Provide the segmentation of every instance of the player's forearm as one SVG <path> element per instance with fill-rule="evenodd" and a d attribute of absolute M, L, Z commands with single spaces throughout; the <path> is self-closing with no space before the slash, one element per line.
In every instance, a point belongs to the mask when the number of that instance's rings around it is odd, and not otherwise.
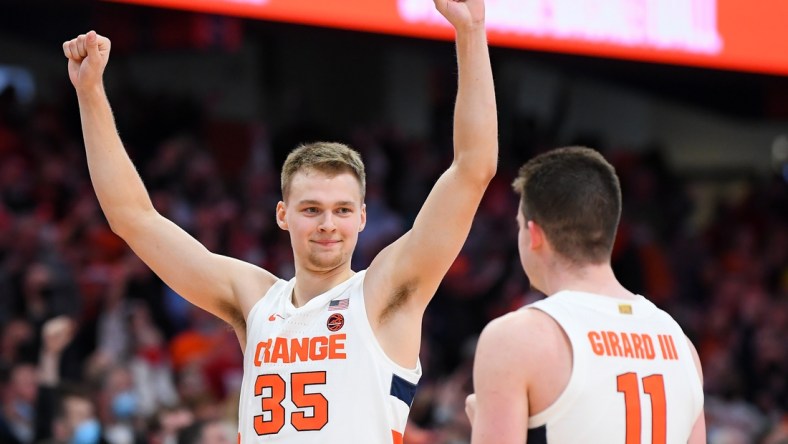
<path fill-rule="evenodd" d="M 454 119 L 455 159 L 459 166 L 466 165 L 474 171 L 492 176 L 497 166 L 498 149 L 497 136 L 497 113 L 493 79 L 485 29 L 481 26 L 457 31 L 458 87 Z"/>
<path fill-rule="evenodd" d="M 119 137 L 109 103 L 103 88 L 98 87 L 94 90 L 78 92 L 78 98 L 87 160 L 91 179 L 100 204 L 113 230 L 117 232 L 123 230 L 125 224 L 132 224 L 135 216 L 154 209 L 144 186 Z"/>

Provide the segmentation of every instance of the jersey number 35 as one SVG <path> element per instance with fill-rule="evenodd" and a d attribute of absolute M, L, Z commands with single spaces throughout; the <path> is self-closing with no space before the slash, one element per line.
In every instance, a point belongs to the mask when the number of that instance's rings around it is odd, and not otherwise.
<path fill-rule="evenodd" d="M 259 375 L 255 382 L 255 396 L 262 396 L 262 410 L 269 413 L 269 420 L 265 419 L 263 414 L 254 417 L 254 429 L 258 435 L 266 435 L 279 433 L 288 418 L 294 428 L 299 431 L 313 431 L 320 430 L 328 423 L 328 401 L 321 393 L 306 393 L 306 387 L 313 385 L 324 385 L 326 381 L 326 371 L 316 371 L 291 374 L 291 401 L 298 409 L 302 409 L 306 411 L 294 411 L 286 418 L 287 412 L 282 404 L 287 393 L 285 380 L 278 374 L 269 374 Z M 270 388 L 270 396 L 263 396 L 266 388 Z M 311 408 L 312 414 L 306 415 Z"/>

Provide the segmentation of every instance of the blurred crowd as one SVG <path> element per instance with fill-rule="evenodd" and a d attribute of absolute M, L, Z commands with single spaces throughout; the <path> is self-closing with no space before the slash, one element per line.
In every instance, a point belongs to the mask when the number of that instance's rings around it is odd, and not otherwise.
<path fill-rule="evenodd" d="M 242 353 L 232 330 L 218 319 L 190 305 L 163 284 L 108 228 L 89 181 L 75 101 L 71 95 L 22 106 L 10 87 L 0 96 L 0 443 L 234 443 L 238 393 L 242 376 Z M 788 186 L 781 176 L 747 175 L 721 179 L 680 176 L 673 171 L 658 147 L 612 147 L 592 141 L 617 166 L 624 193 L 624 212 L 612 262 L 622 282 L 674 315 L 698 349 L 704 368 L 709 443 L 788 443 Z M 286 153 L 299 142 L 336 138 L 361 151 L 368 169 L 368 222 L 353 260 L 355 269 L 364 268 L 377 252 L 408 228 L 435 180 L 451 161 L 451 100 L 436 105 L 434 133 L 422 139 L 407 137 L 385 124 L 358 127 L 341 135 L 305 121 L 272 130 L 264 124 L 226 125 L 209 120 L 190 99 L 122 90 L 111 93 L 120 132 L 158 210 L 201 241 L 209 250 L 257 264 L 286 279 L 294 274 L 289 237 L 274 224 L 274 207 L 280 197 L 278 169 Z M 471 372 L 476 338 L 486 322 L 543 296 L 531 290 L 519 264 L 515 241 L 517 198 L 509 186 L 518 166 L 534 154 L 553 147 L 557 138 L 525 117 L 502 147 L 499 173 L 488 190 L 465 248 L 450 270 L 426 314 L 421 358 L 425 373 L 413 405 L 406 443 L 457 444 L 469 442 L 470 430 L 464 410 L 464 398 L 472 389 Z"/>

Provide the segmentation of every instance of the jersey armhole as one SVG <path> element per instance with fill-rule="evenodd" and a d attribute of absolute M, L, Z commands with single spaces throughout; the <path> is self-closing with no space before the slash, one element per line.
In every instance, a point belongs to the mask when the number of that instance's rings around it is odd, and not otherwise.
<path fill-rule="evenodd" d="M 552 318 L 568 339 L 571 348 L 572 362 L 572 366 L 569 379 L 566 386 L 551 405 L 537 414 L 528 416 L 528 428 L 533 429 L 543 426 L 560 418 L 566 410 L 570 408 L 577 397 L 581 394 L 586 383 L 586 377 L 585 375 L 586 365 L 577 350 L 577 345 L 573 342 L 572 337 L 555 314 L 539 306 L 529 305 L 523 309 L 533 309 L 538 310 Z"/>
<path fill-rule="evenodd" d="M 286 285 L 290 282 L 282 279 L 278 279 L 254 304 L 247 315 L 246 320 L 246 332 L 248 337 L 249 332 L 253 327 L 253 323 L 256 318 L 256 314 L 261 308 L 265 301 L 269 300 L 271 295 L 280 290 L 283 285 Z"/>
<path fill-rule="evenodd" d="M 364 270 L 358 274 L 365 273 L 360 278 L 358 283 L 360 290 L 358 293 L 358 303 L 351 304 L 350 308 L 363 321 L 359 327 L 362 332 L 362 339 L 365 344 L 373 353 L 377 354 L 384 363 L 397 375 L 403 378 L 413 384 L 417 384 L 421 376 L 422 372 L 420 358 L 417 358 L 417 362 L 415 368 L 410 369 L 402 366 L 393 361 L 385 352 L 376 337 L 373 330 L 367 315 L 363 289 L 366 270 Z"/>

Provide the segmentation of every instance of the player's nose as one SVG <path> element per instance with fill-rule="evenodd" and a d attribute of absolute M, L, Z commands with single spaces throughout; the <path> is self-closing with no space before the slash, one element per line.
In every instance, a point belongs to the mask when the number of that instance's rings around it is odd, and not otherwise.
<path fill-rule="evenodd" d="M 333 231 L 336 229 L 336 225 L 333 216 L 330 212 L 325 212 L 321 218 L 320 223 L 318 227 L 320 231 Z"/>

